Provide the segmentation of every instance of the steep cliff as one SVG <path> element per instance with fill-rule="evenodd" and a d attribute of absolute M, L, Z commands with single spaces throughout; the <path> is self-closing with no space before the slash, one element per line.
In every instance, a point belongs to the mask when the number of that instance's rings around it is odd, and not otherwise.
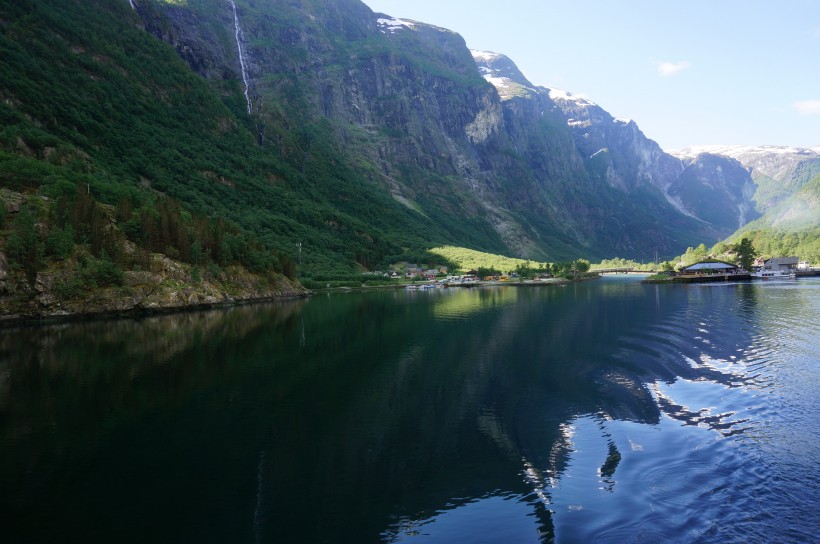
<path fill-rule="evenodd" d="M 737 161 L 721 156 L 709 154 L 701 154 L 693 159 L 682 160 L 685 167 L 678 177 L 667 189 L 667 194 L 676 200 L 684 210 L 689 210 L 699 218 L 716 227 L 724 235 L 761 216 L 755 209 L 754 197 L 757 187 L 751 178 L 748 171 Z"/>
<path fill-rule="evenodd" d="M 667 153 L 641 132 L 634 121 L 614 118 L 598 105 L 564 91 L 550 89 L 550 95 L 563 113 L 580 152 L 589 158 L 588 163 L 591 172 L 607 182 L 610 186 L 629 192 L 642 187 L 654 186 L 679 213 L 701 222 L 700 227 L 693 229 L 705 240 L 726 236 L 744 224 L 760 216 L 755 207 L 754 197 L 757 186 L 747 170 L 731 157 L 714 154 L 688 154 L 678 155 Z"/>
<path fill-rule="evenodd" d="M 508 129 L 517 149 L 529 149 L 534 142 L 544 142 L 527 155 L 533 169 L 547 184 L 568 179 L 576 180 L 572 187 L 561 187 L 554 200 L 562 210 L 574 209 L 579 222 L 562 218 L 562 225 L 570 225 L 574 232 L 584 233 L 599 246 L 608 247 L 619 253 L 646 256 L 653 248 L 662 253 L 674 252 L 674 247 L 698 240 L 711 240 L 731 233 L 737 226 L 735 205 L 719 217 L 704 205 L 687 197 L 691 181 L 683 161 L 664 152 L 656 143 L 645 136 L 633 121 L 614 118 L 597 104 L 569 92 L 532 85 L 507 56 L 494 53 L 473 51 L 474 58 L 485 79 L 496 87 L 505 109 Z M 550 127 L 551 140 L 546 144 L 533 128 L 534 121 Z M 720 183 L 718 192 L 723 199 L 727 183 Z M 582 204 L 573 206 L 575 199 Z"/>
<path fill-rule="evenodd" d="M 505 56 L 492 54 L 472 58 L 459 34 L 438 27 L 371 12 L 360 2 L 222 2 L 202 0 L 176 5 L 140 0 L 136 11 L 151 22 L 144 25 L 158 37 L 172 44 L 191 67 L 223 88 L 228 77 L 248 91 L 247 100 L 260 145 L 298 162 L 306 149 L 292 133 L 327 126 L 346 163 L 352 165 L 356 175 L 385 190 L 396 201 L 423 215 L 459 244 L 524 256 L 558 259 L 582 254 L 594 257 L 618 254 L 648 256 L 658 249 L 666 253 L 702 239 L 717 239 L 723 231 L 672 208 L 679 203 L 665 192 L 682 169 L 680 161 L 665 154 L 632 123 L 621 123 L 593 104 L 557 98 L 546 89 L 534 87 Z M 208 28 L 221 21 L 221 36 L 209 50 L 204 30 L 190 30 L 191 25 Z M 589 126 L 608 126 L 605 132 L 584 138 L 577 132 Z M 235 37 L 233 58 L 223 52 L 231 36 Z"/>

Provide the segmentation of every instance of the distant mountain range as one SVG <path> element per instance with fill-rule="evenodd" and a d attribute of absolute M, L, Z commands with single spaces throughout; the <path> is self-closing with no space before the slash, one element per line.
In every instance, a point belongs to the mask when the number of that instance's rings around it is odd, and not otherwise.
<path fill-rule="evenodd" d="M 692 160 L 704 154 L 718 155 L 735 159 L 750 172 L 750 176 L 757 186 L 754 198 L 759 210 L 764 212 L 784 199 L 798 191 L 807 183 L 820 174 L 820 147 L 808 148 L 800 148 L 780 146 L 744 146 L 740 145 L 726 146 L 711 145 L 685 148 L 671 153 L 683 160 Z"/>
<path fill-rule="evenodd" d="M 300 243 L 303 275 L 332 270 L 370 269 L 436 245 L 446 244 L 540 260 L 678 255 L 689 246 L 721 240 L 789 200 L 819 175 L 818 151 L 777 148 L 694 148 L 671 154 L 646 137 L 633 121 L 614 118 L 599 105 L 568 92 L 533 85 L 505 55 L 469 50 L 457 32 L 374 12 L 358 0 L 190 0 L 182 3 L 157 0 L 2 0 L 0 54 L 0 185 L 52 194 L 57 176 L 72 184 L 83 184 L 101 202 L 114 205 L 127 193 L 171 196 L 192 213 L 228 220 L 267 248 L 295 258 Z M 18 181 L 20 169 L 48 163 L 49 175 Z"/>

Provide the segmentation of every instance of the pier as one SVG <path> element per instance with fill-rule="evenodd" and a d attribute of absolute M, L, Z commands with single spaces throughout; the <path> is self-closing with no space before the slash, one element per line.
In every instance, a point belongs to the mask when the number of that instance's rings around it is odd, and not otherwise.
<path fill-rule="evenodd" d="M 649 274 L 649 275 L 657 273 L 656 269 L 651 271 L 641 270 L 635 270 L 634 267 L 623 267 L 619 268 L 600 268 L 590 269 L 588 273 L 607 274 L 626 274 L 630 273 L 641 274 Z"/>

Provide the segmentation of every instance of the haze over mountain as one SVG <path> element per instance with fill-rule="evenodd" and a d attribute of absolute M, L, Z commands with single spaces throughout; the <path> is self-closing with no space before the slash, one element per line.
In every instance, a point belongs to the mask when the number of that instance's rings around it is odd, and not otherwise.
<path fill-rule="evenodd" d="M 739 145 L 725 146 L 709 145 L 685 148 L 671 153 L 684 160 L 689 160 L 705 153 L 734 158 L 750 171 L 752 179 L 758 186 L 758 193 L 754 197 L 763 212 L 784 198 L 795 192 L 820 173 L 820 147 L 806 148 L 767 145 L 763 146 L 745 146 Z"/>

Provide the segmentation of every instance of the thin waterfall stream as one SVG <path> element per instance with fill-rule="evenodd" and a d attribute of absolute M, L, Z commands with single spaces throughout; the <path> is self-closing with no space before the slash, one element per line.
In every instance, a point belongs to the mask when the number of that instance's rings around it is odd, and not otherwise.
<path fill-rule="evenodd" d="M 237 45 L 242 77 L 245 89 L 244 90 L 244 94 L 247 104 L 247 111 L 249 115 L 252 109 L 252 105 L 249 93 L 249 81 L 243 48 L 241 39 L 243 34 L 239 21 L 236 5 L 234 0 L 229 0 L 233 11 L 235 31 L 235 37 Z"/>

